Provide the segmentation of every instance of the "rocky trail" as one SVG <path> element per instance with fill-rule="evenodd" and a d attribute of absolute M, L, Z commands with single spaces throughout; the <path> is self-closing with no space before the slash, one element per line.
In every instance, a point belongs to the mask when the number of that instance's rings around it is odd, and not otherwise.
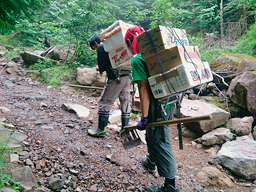
<path fill-rule="evenodd" d="M 15 73 L 6 73 L 4 66 L 0 70 L 0 106 L 9 109 L 4 112 L 0 113 L 0 118 L 5 118 L 5 123 L 13 125 L 11 129 L 29 136 L 23 143 L 22 151 L 23 157 L 20 155 L 19 163 L 15 164 L 16 167 L 27 166 L 31 168 L 34 175 L 41 185 L 45 187 L 46 192 L 48 187 L 56 191 L 69 192 L 67 191 L 115 192 L 144 191 L 145 187 L 151 183 L 159 185 L 163 184 L 163 178 L 154 176 L 146 171 L 141 165 L 140 160 L 146 153 L 146 145 L 141 145 L 135 148 L 125 151 L 115 130 L 120 121 L 108 125 L 107 137 L 103 138 L 93 138 L 87 135 L 87 129 L 97 127 L 98 97 L 93 97 L 90 91 L 77 93 L 76 89 L 63 85 L 59 90 L 42 84 L 24 76 L 18 75 Z M 221 171 L 225 173 L 225 169 L 218 165 L 216 161 L 206 152 L 206 148 L 201 147 L 193 143 L 191 138 L 183 138 L 184 149 L 180 151 L 177 136 L 178 132 L 176 126 L 172 124 L 170 131 L 173 149 L 177 164 L 177 186 L 180 192 L 192 192 L 196 191 L 209 192 L 213 191 L 220 192 L 252 192 L 256 185 L 251 182 L 231 176 L 226 170 L 226 174 L 234 181 L 235 185 L 232 189 L 219 188 L 218 186 L 201 186 L 196 179 L 196 175 L 203 167 L 210 166 L 216 167 Z M 73 113 L 66 111 L 61 106 L 66 103 L 79 104 L 91 110 L 88 118 L 79 118 Z M 118 110 L 118 104 L 114 104 L 112 110 Z M 131 123 L 136 123 L 132 117 Z"/>

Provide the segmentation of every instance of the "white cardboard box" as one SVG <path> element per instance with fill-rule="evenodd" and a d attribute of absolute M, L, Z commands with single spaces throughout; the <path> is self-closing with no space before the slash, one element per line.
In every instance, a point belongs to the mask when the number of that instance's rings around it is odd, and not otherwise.
<path fill-rule="evenodd" d="M 131 69 L 131 61 L 134 56 L 132 54 L 129 50 L 125 42 L 124 43 L 117 47 L 111 51 L 109 53 L 109 57 L 112 67 L 115 69 L 122 67 L 122 69 Z"/>
<path fill-rule="evenodd" d="M 202 84 L 207 83 L 213 80 L 213 77 L 208 62 L 202 62 L 194 65 L 195 64 L 190 63 L 186 63 L 178 66 L 168 71 L 165 75 L 163 74 L 159 74 L 148 78 L 149 83 L 154 97 L 157 98 L 161 98 L 179 93 L 187 90 Z"/>
<path fill-rule="evenodd" d="M 133 25 L 126 23 L 120 20 L 118 20 L 118 21 L 108 27 L 108 28 L 101 32 L 100 37 L 103 44 L 106 52 L 110 52 L 111 51 L 125 42 L 124 39 L 125 34 L 128 29 L 129 28 L 133 26 Z"/>

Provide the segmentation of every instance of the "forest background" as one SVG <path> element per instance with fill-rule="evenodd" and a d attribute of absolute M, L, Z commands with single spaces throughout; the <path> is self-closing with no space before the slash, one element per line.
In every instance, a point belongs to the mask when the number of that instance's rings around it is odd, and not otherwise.
<path fill-rule="evenodd" d="M 256 0 L 185 0 L 181 1 L 167 0 L 57 0 L 40 0 L 36 1 L 32 0 L 0 0 L 0 44 L 4 45 L 10 48 L 10 53 L 6 56 L 10 58 L 18 54 L 20 51 L 27 50 L 45 49 L 51 45 L 65 45 L 74 50 L 72 59 L 64 63 L 38 62 L 29 68 L 40 70 L 40 80 L 53 85 L 62 85 L 64 77 L 75 83 L 75 68 L 82 64 L 91 67 L 97 66 L 96 52 L 91 50 L 88 41 L 89 37 L 94 34 L 99 34 L 116 20 L 121 20 L 125 22 L 142 26 L 146 30 L 158 25 L 162 25 L 185 29 L 190 40 L 190 45 L 198 46 L 203 60 L 210 62 L 223 53 L 240 53 L 256 57 Z M 51 68 L 45 72 L 44 68 Z"/>

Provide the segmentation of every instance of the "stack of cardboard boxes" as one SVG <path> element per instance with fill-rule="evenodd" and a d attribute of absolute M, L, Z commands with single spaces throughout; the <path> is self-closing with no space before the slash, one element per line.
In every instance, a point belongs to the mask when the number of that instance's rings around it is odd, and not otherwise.
<path fill-rule="evenodd" d="M 150 76 L 148 80 L 152 91 L 155 98 L 161 98 L 181 92 L 199 85 L 205 83 L 212 81 L 213 79 L 212 74 L 208 62 L 202 62 L 198 48 L 195 46 L 189 46 L 188 39 L 185 30 L 168 27 L 159 25 L 142 34 L 137 37 L 137 39 L 142 56 L 146 61 Z"/>
<path fill-rule="evenodd" d="M 128 50 L 125 40 L 124 42 L 124 37 L 126 32 L 132 25 L 124 22 L 120 20 L 118 20 L 106 29 L 105 30 L 101 32 L 100 36 L 102 43 L 103 41 L 104 48 L 106 52 L 109 52 L 109 56 L 111 64 L 114 69 L 122 69 L 127 70 L 127 69 L 131 70 L 131 61 L 133 57 L 132 53 Z"/>

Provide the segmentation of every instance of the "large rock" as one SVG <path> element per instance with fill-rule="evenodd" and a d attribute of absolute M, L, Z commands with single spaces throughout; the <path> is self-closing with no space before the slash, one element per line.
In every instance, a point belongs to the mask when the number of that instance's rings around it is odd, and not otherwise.
<path fill-rule="evenodd" d="M 222 144 L 226 142 L 226 141 L 230 141 L 233 136 L 233 135 L 229 129 L 225 128 L 218 128 L 202 136 L 201 141 L 204 146 L 209 146 L 217 144 Z"/>
<path fill-rule="evenodd" d="M 22 191 L 32 191 L 32 188 L 36 185 L 37 181 L 35 177 L 32 172 L 31 168 L 27 166 L 25 167 L 19 168 L 11 171 L 12 175 L 12 180 L 13 178 L 16 182 L 20 182 L 21 188 L 22 186 Z"/>
<path fill-rule="evenodd" d="M 238 73 L 246 71 L 252 71 L 256 70 L 256 60 L 253 62 L 245 58 L 245 59 L 242 60 L 238 66 L 237 71 Z"/>
<path fill-rule="evenodd" d="M 253 131 L 253 137 L 255 141 L 256 139 L 256 126 L 254 126 Z"/>
<path fill-rule="evenodd" d="M 11 144 L 18 144 L 26 139 L 27 139 L 27 135 L 25 135 L 23 134 L 10 129 L 3 128 L 1 124 L 0 126 L 0 143 L 5 143 L 3 144 L 7 143 L 8 145 Z"/>
<path fill-rule="evenodd" d="M 58 46 L 54 46 L 50 47 L 47 51 L 47 53 L 41 53 L 46 55 L 44 56 L 55 60 L 65 60 L 69 59 L 69 55 L 67 51 L 65 51 Z"/>
<path fill-rule="evenodd" d="M 235 135 L 241 136 L 250 134 L 252 131 L 252 125 L 254 120 L 252 116 L 248 117 L 240 118 L 233 118 L 228 121 L 227 125 L 231 127 L 229 128 L 237 134 Z"/>
<path fill-rule="evenodd" d="M 224 54 L 220 56 L 215 60 L 214 59 L 211 63 L 211 69 L 216 72 L 225 72 L 230 73 L 230 72 L 234 74 L 239 72 L 243 72 L 243 70 L 254 70 L 256 63 L 256 58 L 246 55 L 240 54 L 236 53 L 238 54 Z"/>
<path fill-rule="evenodd" d="M 90 109 L 87 108 L 82 105 L 77 104 L 65 103 L 61 105 L 63 106 L 62 107 L 63 109 L 72 113 L 75 113 L 78 118 L 86 118 L 88 117 L 90 113 Z"/>
<path fill-rule="evenodd" d="M 53 191 L 61 191 L 61 190 L 63 187 L 64 183 L 61 179 L 57 178 L 51 178 L 49 181 L 49 188 Z"/>
<path fill-rule="evenodd" d="M 106 79 L 107 81 L 106 77 L 106 73 L 105 72 L 101 75 L 98 71 L 95 76 L 95 83 L 94 81 L 93 86 L 98 87 L 104 87 L 106 83 Z"/>
<path fill-rule="evenodd" d="M 39 61 L 40 60 L 45 60 L 45 58 L 32 52 L 26 51 L 22 52 L 20 54 L 25 64 L 28 66 Z"/>
<path fill-rule="evenodd" d="M 94 84 L 96 80 L 95 79 L 96 73 L 97 73 L 95 68 L 90 68 L 78 67 L 76 70 L 76 80 L 79 84 L 84 85 L 90 85 Z"/>
<path fill-rule="evenodd" d="M 233 79 L 231 83 L 227 92 L 227 93 L 232 101 L 239 106 L 246 109 L 255 115 L 256 113 L 256 73 L 248 71 L 240 75 Z"/>
<path fill-rule="evenodd" d="M 228 169 L 235 174 L 243 178 L 248 179 L 256 179 L 256 141 L 248 139 L 249 138 L 244 136 L 243 139 L 241 139 L 237 138 L 237 140 L 231 141 L 229 141 L 223 144 L 221 149 L 217 154 L 216 158 L 220 164 Z"/>
<path fill-rule="evenodd" d="M 198 100 L 189 100 L 184 98 L 182 102 L 182 104 L 181 113 L 183 117 L 193 117 L 205 115 L 212 115 L 212 119 L 210 120 L 205 120 L 197 122 L 188 123 L 184 123 L 185 127 L 186 127 L 191 130 L 198 134 L 200 136 L 218 127 L 227 123 L 230 115 L 230 113 L 224 110 L 219 108 L 214 105 L 205 103 Z"/>
<path fill-rule="evenodd" d="M 196 178 L 199 183 L 204 186 L 215 186 L 223 188 L 230 188 L 234 187 L 234 183 L 223 173 L 218 170 L 217 168 L 211 166 L 209 167 L 203 167 L 202 170 L 200 170 L 196 176 Z"/>

